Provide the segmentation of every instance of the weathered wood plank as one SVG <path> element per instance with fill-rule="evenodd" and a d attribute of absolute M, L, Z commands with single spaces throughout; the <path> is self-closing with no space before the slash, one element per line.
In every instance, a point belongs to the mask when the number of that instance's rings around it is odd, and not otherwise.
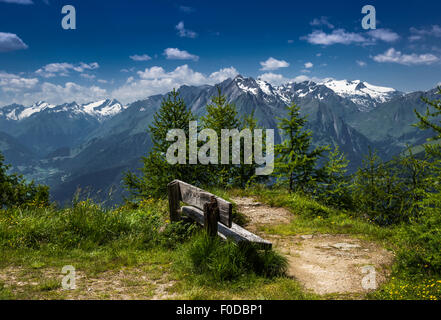
<path fill-rule="evenodd" d="M 232 227 L 230 228 L 225 227 L 222 223 L 218 223 L 218 236 L 224 239 L 230 238 L 234 241 L 238 243 L 243 242 L 248 242 L 252 243 L 261 249 L 272 249 L 272 243 L 268 241 L 263 239 L 256 235 L 241 227 L 234 223 L 232 223 Z M 205 224 L 204 223 L 204 212 L 197 208 L 190 206 L 183 206 L 181 209 L 184 214 L 197 222 L 201 225 Z"/>
<path fill-rule="evenodd" d="M 204 214 L 204 226 L 206 231 L 208 235 L 212 237 L 216 237 L 218 232 L 219 210 L 216 198 L 213 196 L 210 201 L 209 203 L 205 203 L 203 212 Z"/>
<path fill-rule="evenodd" d="M 181 196 L 180 198 L 179 182 L 177 181 L 173 181 L 167 185 L 168 194 L 169 206 L 170 217 L 170 221 L 175 222 L 180 220 L 180 211 L 179 213 L 180 206 L 180 202 Z"/>
<path fill-rule="evenodd" d="M 179 180 L 175 180 L 171 183 L 179 183 L 180 196 L 180 200 L 185 203 L 189 205 L 193 206 L 201 210 L 205 209 L 204 208 L 204 204 L 210 202 L 212 196 L 216 198 L 219 210 L 219 221 L 227 227 L 231 228 L 232 224 L 232 204 L 225 200 L 201 189 L 189 184 Z"/>

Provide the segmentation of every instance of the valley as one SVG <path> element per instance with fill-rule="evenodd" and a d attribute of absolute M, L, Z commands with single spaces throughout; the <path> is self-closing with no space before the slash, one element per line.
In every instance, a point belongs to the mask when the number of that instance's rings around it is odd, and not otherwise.
<path fill-rule="evenodd" d="M 147 155 L 152 146 L 147 130 L 165 95 L 156 95 L 125 105 L 113 99 L 102 100 L 81 105 L 74 102 L 56 106 L 45 102 L 38 102 L 29 107 L 14 104 L 0 108 L 0 151 L 6 156 L 6 162 L 12 164 L 12 171 L 20 172 L 27 178 L 50 186 L 52 198 L 62 204 L 69 203 L 79 187 L 85 195 L 110 205 L 121 201 L 125 194 L 120 183 L 126 170 L 134 171 L 141 166 L 140 157 Z M 181 86 L 178 91 L 186 104 L 197 117 L 204 115 L 206 106 L 217 92 L 217 85 L 229 102 L 236 105 L 239 115 L 248 115 L 253 112 L 260 126 L 267 129 L 277 129 L 278 117 L 284 117 L 286 105 L 294 102 L 301 107 L 301 113 L 308 116 L 308 129 L 313 131 L 314 145 L 338 145 L 350 161 L 349 171 L 353 173 L 360 164 L 369 147 L 376 150 L 385 161 L 403 151 L 406 145 L 417 146 L 425 142 L 431 133 L 419 130 L 411 125 L 417 121 L 414 109 L 423 113 L 426 107 L 420 98 L 424 96 L 432 100 L 435 96 L 435 89 L 425 92 L 402 93 L 391 88 L 379 87 L 362 81 L 328 80 L 321 83 L 312 82 L 290 83 L 276 87 L 262 80 L 238 76 L 233 79 L 228 79 L 215 86 Z M 275 143 L 280 143 L 280 134 L 275 130 Z M 109 201 L 109 193 L 113 194 Z"/>

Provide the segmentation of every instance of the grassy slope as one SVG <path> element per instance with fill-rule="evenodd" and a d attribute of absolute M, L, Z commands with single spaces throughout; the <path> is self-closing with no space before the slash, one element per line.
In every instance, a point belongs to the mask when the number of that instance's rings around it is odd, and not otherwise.
<path fill-rule="evenodd" d="M 106 211 L 90 203 L 79 203 L 72 209 L 61 210 L 44 209 L 0 211 L 0 299 L 62 299 L 71 298 L 104 299 L 117 298 L 150 299 L 320 299 L 333 297 L 320 297 L 304 291 L 296 281 L 287 277 L 268 278 L 251 273 L 230 281 L 214 281 L 205 275 L 192 272 L 185 254 L 185 246 L 195 236 L 170 238 L 177 230 L 167 228 L 167 201 L 146 201 L 138 208 L 127 207 Z M 321 205 L 303 196 L 288 194 L 282 191 L 270 191 L 263 188 L 244 191 L 214 191 L 224 198 L 234 195 L 255 196 L 262 202 L 275 206 L 284 206 L 299 216 L 290 224 L 267 228 L 266 232 L 283 235 L 321 233 L 343 233 L 379 242 L 384 246 L 396 251 L 404 246 L 400 241 L 400 226 L 385 228 L 376 226 L 347 212 L 338 211 Z M 393 269 L 393 278 L 381 288 L 367 297 L 374 299 L 429 299 L 441 296 L 441 277 L 424 275 L 410 276 L 396 264 Z M 77 271 L 77 290 L 61 290 L 61 268 L 65 265 L 74 265 Z M 243 219 L 237 213 L 236 221 Z"/>

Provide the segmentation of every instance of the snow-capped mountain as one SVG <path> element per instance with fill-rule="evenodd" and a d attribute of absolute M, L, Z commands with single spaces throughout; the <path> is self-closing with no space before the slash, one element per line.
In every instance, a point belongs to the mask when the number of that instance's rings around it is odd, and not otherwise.
<path fill-rule="evenodd" d="M 322 82 L 316 83 L 312 81 L 306 81 L 298 83 L 291 82 L 275 87 L 269 83 L 261 79 L 255 80 L 251 78 L 245 78 L 239 75 L 233 80 L 241 91 L 257 96 L 261 96 L 269 102 L 275 98 L 281 100 L 283 103 L 288 104 L 297 99 L 306 98 L 312 98 L 320 100 L 328 99 L 331 95 L 335 94 L 342 98 L 350 100 L 357 106 L 358 110 L 363 112 L 370 111 L 375 108 L 377 104 L 390 101 L 393 98 L 404 94 L 392 88 L 373 85 L 359 80 L 350 81 L 346 80 L 329 80 Z"/>
<path fill-rule="evenodd" d="M 34 114 L 42 111 L 48 109 L 54 108 L 56 106 L 47 103 L 43 101 L 39 101 L 31 106 L 27 107 L 20 105 L 16 105 L 16 104 L 4 107 L 0 109 L 0 116 L 8 120 L 12 120 L 17 121 L 22 120 L 29 117 Z"/>
<path fill-rule="evenodd" d="M 115 99 L 110 100 L 106 100 L 102 100 L 83 105 L 82 105 L 81 109 L 86 113 L 97 118 L 97 119 L 101 120 L 105 118 L 114 116 L 122 111 L 128 107 L 123 105 Z"/>
<path fill-rule="evenodd" d="M 14 104 L 0 109 L 0 119 L 12 121 L 21 121 L 37 114 L 46 113 L 58 113 L 62 112 L 69 113 L 73 115 L 88 115 L 93 117 L 100 121 L 113 116 L 124 110 L 128 106 L 125 106 L 116 100 L 105 99 L 98 101 L 80 105 L 75 102 L 58 105 L 50 104 L 44 101 L 40 101 L 28 107 L 20 105 Z"/>
<path fill-rule="evenodd" d="M 392 88 L 372 85 L 366 82 L 363 82 L 359 80 L 350 81 L 346 80 L 329 80 L 319 84 L 326 86 L 340 96 L 349 99 L 359 106 L 359 111 L 369 111 L 376 107 L 378 103 L 382 103 L 390 101 L 393 98 L 404 94 Z"/>
<path fill-rule="evenodd" d="M 79 185 L 84 189 L 109 191 L 112 185 L 119 186 L 124 172 L 139 168 L 139 159 L 151 150 L 151 139 L 146 130 L 167 94 L 152 96 L 125 106 L 115 100 L 102 100 L 83 104 L 71 103 L 54 106 L 41 101 L 29 107 L 12 105 L 0 108 L 0 149 L 12 165 L 31 180 L 50 185 L 54 198 L 60 201 L 69 201 Z M 181 86 L 178 90 L 185 103 L 199 119 L 206 113 L 206 107 L 218 93 L 218 86 L 228 102 L 235 105 L 240 117 L 253 113 L 260 127 L 277 129 L 279 118 L 286 114 L 286 105 L 294 102 L 300 106 L 300 112 L 308 117 L 307 129 L 313 131 L 313 144 L 318 145 L 339 145 L 350 161 L 352 171 L 359 165 L 369 146 L 379 151 L 380 156 L 389 159 L 408 145 L 419 144 L 425 141 L 427 134 L 411 125 L 417 121 L 414 111 L 424 112 L 426 106 L 420 98 L 427 95 L 431 100 L 436 98 L 435 91 L 402 94 L 394 89 L 375 86 L 362 81 L 332 80 L 319 83 L 308 81 L 274 86 L 262 80 L 238 76 L 233 79 L 228 79 L 216 85 Z M 275 130 L 275 143 L 280 141 L 279 131 Z"/>

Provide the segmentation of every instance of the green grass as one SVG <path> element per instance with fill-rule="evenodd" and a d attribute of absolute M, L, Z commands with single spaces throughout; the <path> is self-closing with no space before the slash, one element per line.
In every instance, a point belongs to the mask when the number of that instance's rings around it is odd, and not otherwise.
<path fill-rule="evenodd" d="M 129 205 L 107 210 L 89 201 L 79 202 L 71 208 L 59 210 L 55 208 L 37 208 L 0 210 L 0 299 L 74 299 L 79 298 L 102 299 L 118 298 L 149 299 L 153 297 L 181 299 L 186 298 L 195 299 L 202 296 L 207 299 L 229 298 L 246 299 L 258 298 L 293 299 L 313 297 L 303 292 L 297 282 L 282 275 L 287 263 L 283 257 L 272 251 L 260 252 L 238 246 L 234 243 L 215 240 L 209 260 L 199 254 L 199 260 L 210 268 L 205 274 L 188 267 L 190 247 L 198 255 L 194 249 L 201 238 L 195 225 L 168 222 L 168 202 L 148 200 L 136 206 Z M 79 279 L 76 290 L 65 290 L 61 289 L 62 269 L 66 265 L 74 265 Z"/>
<path fill-rule="evenodd" d="M 202 236 L 195 225 L 182 223 L 168 223 L 168 202 L 148 200 L 136 206 L 128 205 L 113 209 L 106 210 L 88 201 L 79 203 L 68 209 L 45 208 L 0 210 L 0 299 L 112 299 L 116 298 L 149 299 L 153 298 L 174 299 L 346 299 L 352 296 L 319 296 L 305 290 L 294 280 L 285 275 L 286 259 L 275 251 L 261 251 L 239 246 L 234 243 L 208 239 Z M 350 234 L 355 237 L 375 241 L 396 252 L 413 252 L 413 246 L 404 240 L 405 225 L 381 227 L 349 212 L 329 208 L 306 196 L 258 187 L 246 190 L 211 190 L 216 194 L 228 200 L 236 196 L 254 196 L 261 202 L 277 207 L 284 207 L 293 213 L 292 223 L 262 227 L 264 232 L 277 235 L 322 234 Z M 392 278 L 373 293 L 368 294 L 367 299 L 433 299 L 441 297 L 441 276 L 426 269 L 424 265 L 412 271 L 403 264 L 403 256 L 392 267 Z M 66 265 L 75 265 L 79 278 L 76 290 L 62 290 L 61 285 L 61 268 Z M 235 220 L 244 222 L 244 217 L 239 214 L 235 207 Z"/>
<path fill-rule="evenodd" d="M 181 265 L 187 270 L 196 274 L 202 274 L 206 277 L 207 281 L 214 282 L 233 281 L 249 274 L 254 274 L 268 278 L 272 278 L 285 275 L 288 265 L 286 258 L 272 250 L 256 250 L 252 245 L 239 245 L 231 241 L 223 241 L 218 238 L 210 238 L 204 232 L 196 235 L 185 245 L 181 247 L 182 256 Z"/>

